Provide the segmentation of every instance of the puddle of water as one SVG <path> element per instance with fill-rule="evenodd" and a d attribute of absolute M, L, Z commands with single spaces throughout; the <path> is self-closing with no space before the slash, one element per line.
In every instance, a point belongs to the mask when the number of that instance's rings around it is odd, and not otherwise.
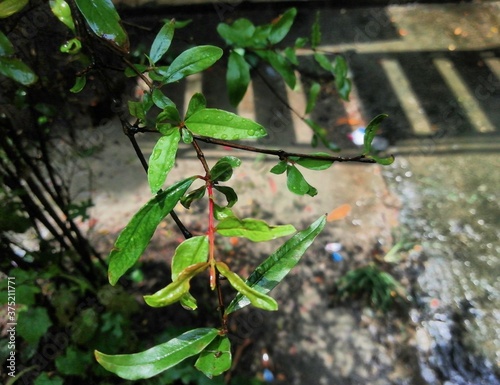
<path fill-rule="evenodd" d="M 421 358 L 422 375 L 430 385 L 443 383 L 462 385 L 499 384 L 500 359 L 500 282 L 497 278 L 500 274 L 500 206 L 499 202 L 500 162 L 491 155 L 462 155 L 451 157 L 400 158 L 391 169 L 385 169 L 385 175 L 391 186 L 400 195 L 404 205 L 401 219 L 415 241 L 421 243 L 424 269 L 418 281 L 422 293 L 412 317 L 420 326 L 417 337 Z"/>

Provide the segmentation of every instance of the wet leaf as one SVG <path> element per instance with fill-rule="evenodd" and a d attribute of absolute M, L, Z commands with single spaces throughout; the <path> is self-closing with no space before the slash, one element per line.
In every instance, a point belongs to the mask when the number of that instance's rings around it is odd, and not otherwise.
<path fill-rule="evenodd" d="M 75 32 L 74 22 L 72 17 L 71 10 L 68 4 L 65 0 L 50 0 L 49 2 L 51 9 L 52 13 L 64 24 L 72 31 Z"/>
<path fill-rule="evenodd" d="M 224 182 L 228 181 L 231 177 L 233 173 L 233 168 L 239 167 L 241 164 L 241 160 L 233 156 L 225 156 L 220 159 L 217 162 L 214 166 L 210 171 L 211 180 L 214 182 Z"/>
<path fill-rule="evenodd" d="M 147 203 L 136 213 L 128 224 L 121 232 L 109 256 L 109 264 L 108 277 L 111 285 L 115 285 L 120 277 L 131 267 L 135 264 L 147 246 L 156 228 L 166 215 L 168 215 L 196 178 L 192 177 L 178 182 L 158 194 Z"/>
<path fill-rule="evenodd" d="M 192 278 L 208 268 L 209 264 L 208 261 L 191 265 L 182 270 L 177 276 L 175 280 L 164 288 L 151 295 L 145 295 L 144 299 L 147 304 L 152 307 L 165 307 L 177 302 L 189 292 L 190 286 L 190 281 Z"/>
<path fill-rule="evenodd" d="M 261 220 L 249 218 L 240 219 L 235 216 L 231 216 L 221 220 L 216 227 L 216 232 L 223 236 L 232 237 L 244 237 L 254 242 L 258 242 L 267 241 L 291 234 L 297 230 L 291 225 L 287 225 L 271 226 Z"/>
<path fill-rule="evenodd" d="M 0 18 L 6 18 L 18 12 L 24 8 L 28 3 L 28 0 L 3 0 L 0 4 Z"/>
<path fill-rule="evenodd" d="M 189 144 L 193 142 L 193 138 L 192 134 L 186 127 L 182 127 L 181 132 L 181 137 L 183 142 L 187 144 Z"/>
<path fill-rule="evenodd" d="M 372 142 L 376 135 L 380 125 L 383 120 L 389 116 L 386 114 L 379 114 L 371 120 L 366 128 L 364 138 L 364 154 L 367 154 L 371 152 L 372 148 Z"/>
<path fill-rule="evenodd" d="M 70 92 L 74 93 L 78 93 L 81 91 L 82 91 L 86 84 L 86 81 L 87 79 L 85 75 L 83 76 L 77 76 L 75 82 L 75 83 L 71 89 L 70 88 Z"/>
<path fill-rule="evenodd" d="M 150 378 L 178 364 L 187 358 L 198 354 L 202 351 L 215 339 L 218 334 L 218 330 L 214 328 L 200 328 L 191 330 L 165 343 L 156 346 L 140 353 L 120 355 L 108 355 L 95 350 L 95 356 L 97 360 L 105 369 L 114 373 L 122 378 L 130 380 L 136 380 Z"/>
<path fill-rule="evenodd" d="M 229 338 L 225 336 L 217 336 L 201 353 L 195 364 L 195 367 L 202 372 L 209 378 L 220 375 L 230 369 L 232 361 L 231 346 Z"/>
<path fill-rule="evenodd" d="M 228 89 L 228 94 L 231 105 L 236 106 L 241 102 L 246 92 L 251 79 L 250 74 L 250 68 L 244 57 L 235 51 L 231 51 L 228 61 L 228 65 L 226 75 L 226 81 Z"/>
<path fill-rule="evenodd" d="M 320 83 L 314 82 L 311 87 L 309 91 L 309 93 L 306 107 L 305 114 L 309 114 L 314 108 L 316 104 L 317 98 L 321 89 Z"/>
<path fill-rule="evenodd" d="M 290 191 L 298 195 L 303 195 L 307 194 L 311 196 L 317 195 L 317 190 L 307 182 L 300 171 L 294 166 L 289 165 L 287 168 L 287 186 Z"/>
<path fill-rule="evenodd" d="M 322 216 L 306 229 L 297 233 L 287 241 L 277 250 L 258 266 L 252 274 L 246 279 L 246 284 L 253 289 L 261 293 L 266 294 L 281 282 L 284 278 L 296 265 L 317 236 L 323 229 L 326 223 L 326 216 Z M 246 306 L 251 302 L 243 294 L 238 294 L 229 305 L 226 309 L 225 314 L 229 314 Z"/>
<path fill-rule="evenodd" d="M 264 128 L 259 124 L 253 121 L 229 112 L 217 109 L 211 109 L 207 108 L 197 112 L 185 120 L 185 124 L 193 133 L 218 139 L 227 140 L 233 140 L 257 138 L 263 137 L 267 134 Z"/>
<path fill-rule="evenodd" d="M 149 159 L 148 170 L 148 181 L 150 189 L 153 194 L 157 193 L 161 188 L 165 181 L 169 173 L 175 164 L 176 155 L 180 138 L 180 132 L 177 128 L 173 128 L 169 134 L 161 136 L 155 145 Z"/>
<path fill-rule="evenodd" d="M 295 162 L 295 163 L 300 165 L 305 168 L 313 170 L 324 170 L 329 168 L 333 164 L 333 160 L 326 160 L 307 158 L 298 158 Z M 310 155 L 320 156 L 324 156 L 329 157 L 330 155 L 326 153 L 322 153 L 321 152 L 317 153 L 314 153 Z"/>
<path fill-rule="evenodd" d="M 207 186 L 202 186 L 190 192 L 183 197 L 182 197 L 180 201 L 183 206 L 188 209 L 189 209 L 191 205 L 195 200 L 199 200 L 200 199 L 205 195 L 206 187 Z"/>
<path fill-rule="evenodd" d="M 165 72 L 166 73 L 161 73 L 163 76 L 163 83 L 170 83 L 175 82 L 193 74 L 198 73 L 210 67 L 218 60 L 219 60 L 223 53 L 222 49 L 214 46 L 205 45 L 203 46 L 197 46 L 189 49 L 183 52 L 177 57 L 174 60 Z"/>
<path fill-rule="evenodd" d="M 129 43 L 127 34 L 120 24 L 120 18 L 111 0 L 74 0 L 90 28 L 98 37 L 115 45 L 123 51 L 128 52 L 129 50 Z"/>
<path fill-rule="evenodd" d="M 232 287 L 238 291 L 239 293 L 247 298 L 253 306 L 269 311 L 275 311 L 278 309 L 278 305 L 276 301 L 271 297 L 256 290 L 247 285 L 240 276 L 231 271 L 225 263 L 221 262 L 216 262 L 216 267 L 220 274 L 227 278 Z"/>
<path fill-rule="evenodd" d="M 202 236 L 197 236 L 184 240 L 176 249 L 172 259 L 171 270 L 171 275 L 172 281 L 175 281 L 183 270 L 189 266 L 207 261 L 209 249 L 208 246 L 208 238 L 207 234 Z"/>
<path fill-rule="evenodd" d="M 166 105 L 168 106 L 164 107 L 163 111 L 159 113 L 156 119 L 157 122 L 170 121 L 176 124 L 180 123 L 181 120 L 179 112 L 176 107 L 171 105 Z"/>
<path fill-rule="evenodd" d="M 9 78 L 21 84 L 26 85 L 31 85 L 35 83 L 38 79 L 37 75 L 25 64 L 21 60 L 14 58 L 4 57 L 0 57 L 0 74 Z"/>
<path fill-rule="evenodd" d="M 190 116 L 199 111 L 206 108 L 206 100 L 203 94 L 199 93 L 195 93 L 191 98 L 189 102 L 187 110 L 186 109 L 185 119 L 188 119 Z"/>
<path fill-rule="evenodd" d="M 279 17 L 278 21 L 272 25 L 271 31 L 268 39 L 271 44 L 276 44 L 284 39 L 284 37 L 289 33 L 290 29 L 294 22 L 295 17 L 297 13 L 296 8 L 291 8 Z"/>
<path fill-rule="evenodd" d="M 226 186 L 221 186 L 215 185 L 214 188 L 218 191 L 222 193 L 225 197 L 227 201 L 227 207 L 233 207 L 234 205 L 238 200 L 237 194 L 236 193 L 233 188 Z"/>
<path fill-rule="evenodd" d="M 151 46 L 150 50 L 149 57 L 153 63 L 158 62 L 168 50 L 171 44 L 173 37 L 175 29 L 175 20 L 173 19 L 166 23 L 165 23 L 156 36 Z"/>

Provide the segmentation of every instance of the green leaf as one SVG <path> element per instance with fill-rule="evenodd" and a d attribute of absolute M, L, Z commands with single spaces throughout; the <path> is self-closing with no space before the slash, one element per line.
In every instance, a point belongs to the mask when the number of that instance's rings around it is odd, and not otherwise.
<path fill-rule="evenodd" d="M 206 348 L 217 336 L 219 332 L 216 328 L 201 328 L 191 330 L 165 343 L 156 346 L 140 353 L 121 355 L 107 355 L 98 351 L 94 351 L 97 360 L 105 369 L 114 373 L 122 378 L 130 380 L 136 380 L 150 378 L 178 364 L 187 358 L 198 354 Z"/>
<path fill-rule="evenodd" d="M 82 47 L 82 45 L 81 41 L 77 38 L 74 38 L 69 40 L 60 46 L 60 50 L 63 54 L 64 53 L 72 55 L 75 55 L 79 53 Z"/>
<path fill-rule="evenodd" d="M 57 376 L 57 375 L 49 377 L 47 373 L 43 372 L 35 379 L 34 384 L 35 385 L 63 385 L 64 381 L 61 377 Z"/>
<path fill-rule="evenodd" d="M 176 107 L 171 105 L 166 105 L 168 106 L 164 107 L 163 111 L 159 113 L 156 119 L 157 122 L 168 121 L 170 121 L 176 124 L 180 123 L 181 120 L 179 112 Z"/>
<path fill-rule="evenodd" d="M 298 158 L 295 162 L 295 163 L 300 165 L 305 168 L 313 170 L 324 170 L 329 168 L 333 164 L 333 160 L 326 160 L 306 158 Z M 326 153 L 315 153 L 310 155 L 320 156 L 324 156 L 329 157 L 330 155 Z"/>
<path fill-rule="evenodd" d="M 315 21 L 312 26 L 311 33 L 311 48 L 315 50 L 320 43 L 321 41 L 321 36 L 319 19 L 320 13 L 318 10 L 316 13 Z"/>
<path fill-rule="evenodd" d="M 189 144 L 193 142 L 193 138 L 192 134 L 186 127 L 182 127 L 181 130 L 181 137 L 183 142 L 187 144 Z"/>
<path fill-rule="evenodd" d="M 163 93 L 160 89 L 156 88 L 155 88 L 152 93 L 152 99 L 154 103 L 158 108 L 163 109 L 164 109 L 169 106 L 171 107 L 175 107 L 175 103 Z"/>
<path fill-rule="evenodd" d="M 283 78 L 286 84 L 292 89 L 294 89 L 296 84 L 296 78 L 294 70 L 289 60 L 283 56 L 272 51 L 267 51 L 267 57 L 271 65 Z"/>
<path fill-rule="evenodd" d="M 306 118 L 304 121 L 313 131 L 314 132 L 313 141 L 313 147 L 316 147 L 318 138 L 328 149 L 329 149 L 333 151 L 340 151 L 340 148 L 335 144 L 331 142 L 329 142 L 326 136 L 327 135 L 327 131 L 316 123 L 310 119 Z"/>
<path fill-rule="evenodd" d="M 187 292 L 180 298 L 180 302 L 181 306 L 187 310 L 196 310 L 197 308 L 197 302 L 195 298 L 188 292 Z"/>
<path fill-rule="evenodd" d="M 232 106 L 237 106 L 241 102 L 246 92 L 251 79 L 250 74 L 250 68 L 244 57 L 235 51 L 231 51 L 228 61 L 226 76 L 226 80 L 228 91 L 229 100 Z"/>
<path fill-rule="evenodd" d="M 396 158 L 392 155 L 391 155 L 388 157 L 379 157 L 375 155 L 367 155 L 364 157 L 369 158 L 370 158 L 374 160 L 379 164 L 384 165 L 389 165 L 393 163 L 395 159 Z"/>
<path fill-rule="evenodd" d="M 294 47 L 297 48 L 301 48 L 305 47 L 308 41 L 308 39 L 303 37 L 298 37 L 300 38 L 297 38 L 294 44 Z"/>
<path fill-rule="evenodd" d="M 202 236 L 197 236 L 184 240 L 176 249 L 172 259 L 171 270 L 171 275 L 172 281 L 175 281 L 183 270 L 189 266 L 207 261 L 209 249 L 208 246 L 208 238 L 207 234 Z"/>
<path fill-rule="evenodd" d="M 217 161 L 217 162 L 214 166 L 210 171 L 210 177 L 213 182 L 224 182 L 228 181 L 231 177 L 233 173 L 233 168 L 241 166 L 241 160 L 233 156 L 225 156 Z"/>
<path fill-rule="evenodd" d="M 228 218 L 236 218 L 236 217 L 230 208 L 218 206 L 217 204 L 214 204 L 214 218 L 220 221 L 221 221 Z"/>
<path fill-rule="evenodd" d="M 227 278 L 232 287 L 237 290 L 239 293 L 247 298 L 253 306 L 269 311 L 275 311 L 278 309 L 278 305 L 276 301 L 271 297 L 256 290 L 247 285 L 240 276 L 231 271 L 225 263 L 221 262 L 216 262 L 216 267 L 220 274 Z"/>
<path fill-rule="evenodd" d="M 50 0 L 49 2 L 51 9 L 52 13 L 64 24 L 72 31 L 75 32 L 75 27 L 70 8 L 68 4 L 65 0 Z"/>
<path fill-rule="evenodd" d="M 0 56 L 9 56 L 13 55 L 15 51 L 13 46 L 9 39 L 8 38 L 4 33 L 0 31 Z"/>
<path fill-rule="evenodd" d="M 302 256 L 317 236 L 323 229 L 326 223 L 326 216 L 323 215 L 306 229 L 296 234 L 286 242 L 277 250 L 258 266 L 246 281 L 247 285 L 253 289 L 261 293 L 266 294 L 281 282 L 284 278 L 296 265 Z M 229 305 L 226 309 L 225 314 L 227 315 L 246 306 L 251 302 L 243 294 L 238 294 Z"/>
<path fill-rule="evenodd" d="M 285 56 L 293 65 L 298 66 L 299 64 L 299 62 L 297 58 L 296 52 L 294 47 L 286 47 L 284 51 Z"/>
<path fill-rule="evenodd" d="M 182 197 L 180 201 L 183 206 L 188 209 L 189 209 L 193 201 L 201 199 L 205 194 L 206 188 L 206 186 L 204 185 L 190 192 L 183 197 Z"/>
<path fill-rule="evenodd" d="M 120 23 L 120 18 L 111 0 L 75 0 L 77 6 L 84 17 L 91 30 L 100 38 L 115 45 L 127 53 L 129 50 L 129 42 L 127 33 L 122 27 Z"/>
<path fill-rule="evenodd" d="M 28 4 L 28 0 L 4 0 L 0 2 L 0 18 L 6 18 L 18 12 L 22 9 Z"/>
<path fill-rule="evenodd" d="M 225 196 L 227 201 L 227 207 L 233 207 L 234 205 L 238 200 L 237 194 L 236 193 L 233 188 L 226 186 L 221 186 L 215 185 L 214 188 Z"/>
<path fill-rule="evenodd" d="M 21 60 L 14 58 L 4 57 L 0 57 L 0 74 L 12 79 L 13 80 L 24 85 L 30 85 L 36 82 L 38 79 L 37 75 L 25 64 Z"/>
<path fill-rule="evenodd" d="M 55 361 L 56 367 L 59 373 L 63 375 L 74 376 L 83 376 L 86 374 L 88 367 L 91 363 L 91 356 L 88 351 L 84 352 L 72 346 L 69 346 L 66 351 L 64 355 L 58 356 Z"/>
<path fill-rule="evenodd" d="M 36 345 L 39 341 L 47 332 L 47 331 L 52 324 L 46 308 L 38 307 L 31 307 L 24 311 L 19 313 L 16 330 L 19 335 L 30 344 Z"/>
<path fill-rule="evenodd" d="M 254 242 L 258 242 L 267 241 L 291 234 L 297 230 L 291 225 L 287 225 L 271 226 L 261 220 L 249 218 L 241 219 L 234 216 L 223 219 L 219 222 L 216 228 L 216 232 L 227 237 L 244 237 Z"/>
<path fill-rule="evenodd" d="M 311 196 L 317 195 L 317 190 L 306 181 L 303 176 L 301 172 L 294 166 L 287 165 L 287 186 L 290 191 L 294 193 L 299 195 L 303 195 L 307 194 Z"/>
<path fill-rule="evenodd" d="M 195 93 L 191 98 L 189 102 L 187 110 L 185 115 L 185 119 L 187 119 L 195 113 L 201 110 L 206 108 L 206 100 L 203 94 L 199 93 Z"/>
<path fill-rule="evenodd" d="M 233 140 L 259 138 L 267 135 L 265 129 L 259 124 L 249 119 L 244 118 L 229 112 L 217 109 L 211 109 L 207 108 L 196 112 L 185 121 L 185 125 L 194 133 L 200 135 L 225 140 Z"/>
<path fill-rule="evenodd" d="M 129 112 L 132 116 L 136 117 L 141 120 L 146 120 L 146 113 L 145 111 L 143 102 L 141 101 L 138 102 L 129 100 L 128 103 Z"/>
<path fill-rule="evenodd" d="M 138 76 L 138 73 L 142 73 L 146 71 L 149 67 L 147 65 L 141 64 L 132 64 L 133 68 L 132 68 L 128 66 L 125 69 L 124 73 L 126 77 L 133 77 Z"/>
<path fill-rule="evenodd" d="M 158 192 L 164 183 L 169 173 L 175 164 L 176 155 L 180 138 L 180 131 L 175 127 L 170 133 L 159 138 L 153 149 L 152 153 L 149 159 L 148 170 L 148 182 L 152 193 L 154 194 Z"/>
<path fill-rule="evenodd" d="M 305 113 L 305 114 L 309 114 L 314 108 L 316 104 L 317 99 L 321 89 L 320 83 L 314 82 L 311 87 L 309 91 L 308 99 L 306 108 Z"/>
<path fill-rule="evenodd" d="M 255 31 L 255 27 L 253 23 L 247 19 L 241 18 L 234 22 L 231 26 L 227 24 L 223 23 L 218 24 L 217 31 L 221 37 L 225 40 L 228 45 L 243 47 L 250 45 Z"/>
<path fill-rule="evenodd" d="M 271 173 L 279 175 L 279 174 L 283 174 L 286 171 L 287 167 L 287 161 L 282 160 L 270 170 Z"/>
<path fill-rule="evenodd" d="M 389 116 L 386 114 L 379 114 L 371 120 L 366 128 L 364 138 L 364 153 L 365 155 L 371 152 L 372 148 L 372 142 L 376 135 L 379 129 L 381 122 Z"/>
<path fill-rule="evenodd" d="M 315 52 L 313 56 L 317 63 L 325 70 L 334 74 L 334 68 L 332 64 L 328 58 L 322 53 Z"/>
<path fill-rule="evenodd" d="M 190 286 L 190 280 L 195 276 L 208 268 L 209 264 L 208 262 L 201 262 L 187 267 L 178 274 L 176 280 L 175 280 L 164 288 L 151 295 L 145 295 L 144 299 L 147 304 L 152 307 L 163 307 L 168 306 L 178 301 L 189 292 Z"/>
<path fill-rule="evenodd" d="M 292 8 L 287 10 L 284 14 L 280 16 L 277 22 L 272 25 L 271 31 L 268 39 L 271 44 L 276 44 L 284 39 L 284 38 L 288 33 L 290 29 L 293 24 L 297 12 L 296 8 Z"/>
<path fill-rule="evenodd" d="M 87 79 L 85 75 L 83 76 L 77 76 L 75 82 L 75 83 L 71 89 L 70 88 L 70 92 L 74 93 L 78 93 L 81 91 L 82 91 L 86 84 Z"/>
<path fill-rule="evenodd" d="M 149 57 L 153 63 L 158 62 L 168 50 L 171 44 L 173 37 L 175 29 L 175 19 L 171 19 L 168 23 L 165 23 L 156 36 L 151 46 L 150 50 Z"/>
<path fill-rule="evenodd" d="M 188 76 L 202 71 L 210 67 L 218 60 L 219 60 L 223 53 L 222 49 L 218 47 L 207 45 L 202 45 L 191 48 L 183 52 L 177 57 L 174 60 L 162 76 L 164 76 L 163 83 L 171 83 L 182 79 Z"/>
<path fill-rule="evenodd" d="M 115 285 L 120 277 L 131 267 L 135 264 L 147 246 L 156 228 L 163 219 L 174 207 L 194 181 L 196 177 L 191 177 L 178 182 L 158 194 L 142 207 L 133 217 L 129 223 L 123 230 L 119 236 L 109 256 L 109 264 L 108 277 L 111 285 Z"/>
<path fill-rule="evenodd" d="M 337 55 L 333 64 L 334 72 L 336 87 L 342 99 L 349 101 L 349 96 L 351 89 L 351 81 L 347 78 L 348 72 L 348 68 L 346 60 L 343 56 Z"/>
<path fill-rule="evenodd" d="M 209 378 L 220 375 L 230 369 L 232 361 L 231 346 L 229 338 L 225 335 L 223 336 L 218 336 L 203 350 L 195 363 L 195 367 L 202 372 Z"/>

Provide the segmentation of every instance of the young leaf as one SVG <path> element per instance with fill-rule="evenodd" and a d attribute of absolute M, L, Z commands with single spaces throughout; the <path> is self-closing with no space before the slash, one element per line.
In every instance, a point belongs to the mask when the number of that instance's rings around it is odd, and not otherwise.
<path fill-rule="evenodd" d="M 214 46 L 207 45 L 203 46 L 197 46 L 189 49 L 183 52 L 177 57 L 174 60 L 163 75 L 163 83 L 171 83 L 182 79 L 188 76 L 202 71 L 210 67 L 218 60 L 219 60 L 223 53 L 222 49 Z"/>
<path fill-rule="evenodd" d="M 226 186 L 221 186 L 215 185 L 214 188 L 225 196 L 227 201 L 227 207 L 233 207 L 234 205 L 238 200 L 237 194 L 236 193 L 233 188 Z"/>
<path fill-rule="evenodd" d="M 269 240 L 288 235 L 296 231 L 292 225 L 287 225 L 271 226 L 261 220 L 249 218 L 241 219 L 234 216 L 220 220 L 216 228 L 217 233 L 227 237 L 244 237 L 254 242 L 270 241 Z"/>
<path fill-rule="evenodd" d="M 98 37 L 115 45 L 127 53 L 129 50 L 129 42 L 127 34 L 120 24 L 120 17 L 115 8 L 111 0 L 74 0 L 90 28 Z"/>
<path fill-rule="evenodd" d="M 193 201 L 201 199 L 205 194 L 206 188 L 206 186 L 204 185 L 190 192 L 183 197 L 182 197 L 180 201 L 181 203 L 185 208 L 189 209 Z"/>
<path fill-rule="evenodd" d="M 296 8 L 292 8 L 287 10 L 284 14 L 280 16 L 277 22 L 272 25 L 271 31 L 268 39 L 271 44 L 276 44 L 282 40 L 288 33 L 290 29 L 293 24 L 297 12 Z"/>
<path fill-rule="evenodd" d="M 26 85 L 31 85 L 35 83 L 38 79 L 37 75 L 25 64 L 20 60 L 15 58 L 3 57 L 0 56 L 0 75 L 3 75 L 21 84 Z"/>
<path fill-rule="evenodd" d="M 171 105 L 166 105 L 168 106 L 164 107 L 163 111 L 159 113 L 156 119 L 157 122 L 168 121 L 170 121 L 176 123 L 180 123 L 181 120 L 179 112 L 176 107 Z"/>
<path fill-rule="evenodd" d="M 195 93 L 191 98 L 189 102 L 187 110 L 185 115 L 185 119 L 187 119 L 196 112 L 206 108 L 206 100 L 203 94 L 199 93 Z"/>
<path fill-rule="evenodd" d="M 165 23 L 156 36 L 151 46 L 149 56 L 152 62 L 157 63 L 161 58 L 168 50 L 171 44 L 174 33 L 175 27 L 175 20 L 173 19 L 166 23 Z"/>
<path fill-rule="evenodd" d="M 221 221 L 227 218 L 236 218 L 236 217 L 230 208 L 218 206 L 217 204 L 214 204 L 214 218 L 218 220 L 219 221 Z"/>
<path fill-rule="evenodd" d="M 71 10 L 68 4 L 65 0 L 50 0 L 49 2 L 51 9 L 52 13 L 64 24 L 72 31 L 75 32 L 74 22 L 72 17 Z"/>
<path fill-rule="evenodd" d="M 232 106 L 237 106 L 241 102 L 246 92 L 251 79 L 250 74 L 250 68 L 244 57 L 235 51 L 231 51 L 228 61 L 226 76 L 226 80 L 228 91 L 229 100 Z"/>
<path fill-rule="evenodd" d="M 270 172 L 277 175 L 282 174 L 286 171 L 287 167 L 287 162 L 285 161 L 281 161 L 271 169 Z"/>
<path fill-rule="evenodd" d="M 321 36 L 319 19 L 320 13 L 321 12 L 317 11 L 315 21 L 312 26 L 311 33 L 311 47 L 313 50 L 317 48 L 321 41 Z"/>
<path fill-rule="evenodd" d="M 180 133 L 178 129 L 174 127 L 168 135 L 161 136 L 155 145 L 149 159 L 148 170 L 148 182 L 152 193 L 155 194 L 160 190 L 168 175 L 175 163 L 176 155 L 180 138 Z"/>
<path fill-rule="evenodd" d="M 197 236 L 184 240 L 176 249 L 172 259 L 171 272 L 172 281 L 175 281 L 183 270 L 188 267 L 195 264 L 205 262 L 207 261 L 209 248 L 208 247 L 208 238 L 207 234 L 202 236 Z"/>
<path fill-rule="evenodd" d="M 249 119 L 244 118 L 229 112 L 217 109 L 212 109 L 206 108 L 195 113 L 185 120 L 185 124 L 193 133 L 204 136 L 225 140 L 233 140 L 257 138 L 263 137 L 267 134 L 264 128 L 259 124 Z"/>
<path fill-rule="evenodd" d="M 182 127 L 181 130 L 181 137 L 183 142 L 187 144 L 189 144 L 193 142 L 193 138 L 192 134 L 186 127 Z"/>
<path fill-rule="evenodd" d="M 74 93 L 78 93 L 81 91 L 82 91 L 86 84 L 86 81 L 87 79 L 85 75 L 83 76 L 77 76 L 75 82 L 75 83 L 71 89 L 70 88 L 70 92 Z"/>
<path fill-rule="evenodd" d="M 236 273 L 232 272 L 226 264 L 222 262 L 216 262 L 216 267 L 220 274 L 227 278 L 232 287 L 248 299 L 253 306 L 269 311 L 276 311 L 278 308 L 278 304 L 273 298 L 268 296 L 253 289 L 246 284 Z"/>
<path fill-rule="evenodd" d="M 109 262 L 108 277 L 111 285 L 115 285 L 120 277 L 131 267 L 135 264 L 147 246 L 154 232 L 159 224 L 163 219 L 174 207 L 194 181 L 196 177 L 191 177 L 178 182 L 158 194 L 139 210 L 120 234 L 109 256 Z"/>
<path fill-rule="evenodd" d="M 165 109 L 168 106 L 175 107 L 175 103 L 169 98 L 159 89 L 155 88 L 152 93 L 152 99 L 154 103 L 157 107 L 161 109 Z"/>
<path fill-rule="evenodd" d="M 372 148 L 372 142 L 376 135 L 379 128 L 379 126 L 384 119 L 388 117 L 388 115 L 386 114 L 379 114 L 371 120 L 366 128 L 364 138 L 364 153 L 365 155 L 371 152 Z"/>
<path fill-rule="evenodd" d="M 219 332 L 216 328 L 201 328 L 191 330 L 173 339 L 142 352 L 133 354 L 117 355 L 107 355 L 96 350 L 94 353 L 97 361 L 107 370 L 114 373 L 122 378 L 130 380 L 136 380 L 150 378 L 178 364 L 187 358 L 198 354 L 206 348 L 217 336 Z"/>
<path fill-rule="evenodd" d="M 230 369 L 232 360 L 230 339 L 225 335 L 223 336 L 218 336 L 203 350 L 195 363 L 195 367 L 202 372 L 209 378 L 220 375 Z"/>
<path fill-rule="evenodd" d="M 227 24 L 223 23 L 218 24 L 217 31 L 221 37 L 225 40 L 228 45 L 232 45 L 242 47 L 248 46 L 255 31 L 255 27 L 253 23 L 249 20 L 244 18 L 240 18 L 234 22 L 231 26 Z"/>
<path fill-rule="evenodd" d="M 295 73 L 291 64 L 289 60 L 281 55 L 276 53 L 272 51 L 267 51 L 267 59 L 271 65 L 283 78 L 286 84 L 292 89 L 294 89 L 296 84 L 296 78 Z"/>
<path fill-rule="evenodd" d="M 246 281 L 247 285 L 253 289 L 261 293 L 266 294 L 281 282 L 284 278 L 296 265 L 302 256 L 326 224 L 326 216 L 322 216 L 306 229 L 296 234 L 286 242 L 277 250 L 258 266 Z M 225 314 L 227 315 L 246 306 L 251 302 L 243 294 L 238 294 L 229 305 L 226 309 Z"/>
<path fill-rule="evenodd" d="M 313 170 L 324 170 L 329 168 L 333 163 L 333 161 L 331 160 L 309 159 L 311 158 L 300 158 L 296 160 L 295 159 L 295 163 L 300 165 L 305 168 Z M 330 155 L 326 153 L 315 153 L 311 155 L 328 156 Z"/>
<path fill-rule="evenodd" d="M 309 114 L 314 108 L 316 104 L 317 98 L 321 89 L 320 83 L 314 82 L 311 87 L 309 91 L 308 99 L 306 108 L 305 113 L 305 114 Z"/>
<path fill-rule="evenodd" d="M 22 9 L 28 4 L 28 0 L 5 0 L 1 2 L 0 3 L 0 18 L 6 18 L 18 12 Z"/>
<path fill-rule="evenodd" d="M 307 194 L 311 196 L 317 195 L 317 190 L 307 182 L 300 171 L 294 166 L 287 166 L 287 186 L 290 191 L 294 193 L 299 195 L 303 195 Z"/>
<path fill-rule="evenodd" d="M 151 295 L 145 295 L 144 299 L 147 304 L 152 307 L 164 307 L 177 302 L 189 292 L 190 286 L 190 280 L 195 276 L 208 268 L 209 264 L 208 262 L 202 262 L 187 267 L 179 273 L 176 280 L 175 280 L 164 288 Z"/>

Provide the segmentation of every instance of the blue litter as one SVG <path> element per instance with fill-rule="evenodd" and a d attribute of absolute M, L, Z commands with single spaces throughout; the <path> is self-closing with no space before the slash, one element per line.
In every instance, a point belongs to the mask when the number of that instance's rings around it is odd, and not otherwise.
<path fill-rule="evenodd" d="M 263 371 L 263 378 L 265 382 L 273 382 L 274 380 L 274 375 L 269 369 L 265 368 Z"/>
<path fill-rule="evenodd" d="M 339 262 L 343 260 L 344 259 L 340 253 L 336 252 L 335 252 L 331 254 L 332 260 L 335 262 Z"/>

